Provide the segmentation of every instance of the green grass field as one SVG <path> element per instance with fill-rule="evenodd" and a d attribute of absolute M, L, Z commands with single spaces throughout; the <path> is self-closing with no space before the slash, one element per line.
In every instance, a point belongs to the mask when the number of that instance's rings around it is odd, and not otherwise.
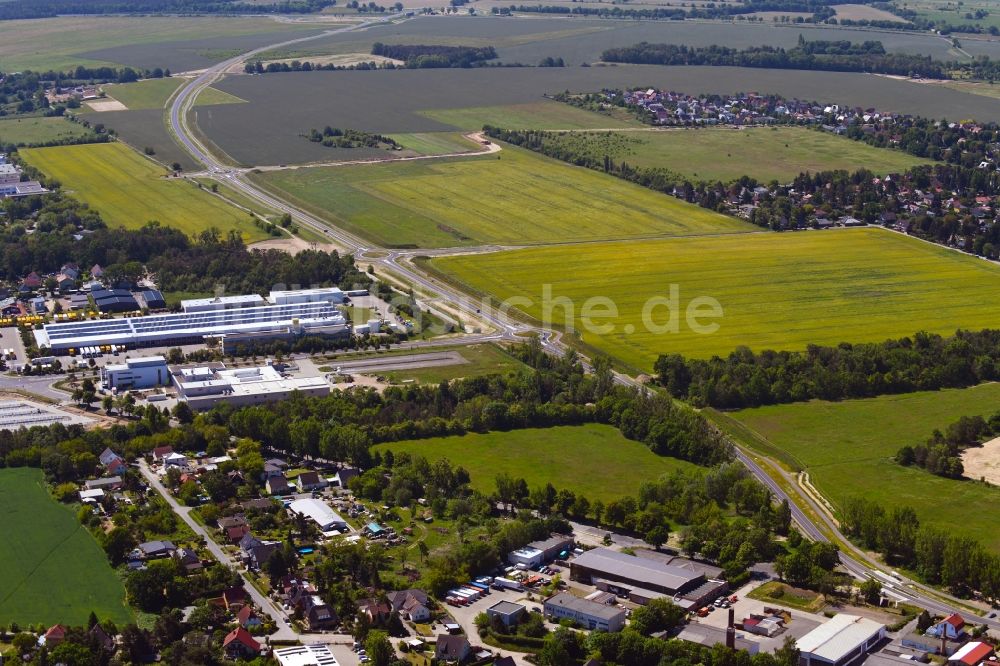
<path fill-rule="evenodd" d="M 493 374 L 504 374 L 527 367 L 494 344 L 479 344 L 460 347 L 454 349 L 468 362 L 463 364 L 405 370 L 387 371 L 381 374 L 394 383 L 411 383 L 438 384 L 443 381 Z"/>
<path fill-rule="evenodd" d="M 412 133 L 392 134 L 388 136 L 398 142 L 406 149 L 422 155 L 437 155 L 476 151 L 483 148 L 472 141 L 464 138 L 461 134 L 440 132 L 432 133 Z"/>
<path fill-rule="evenodd" d="M 573 303 L 574 327 L 581 332 L 582 342 L 647 373 L 660 353 L 675 352 L 699 358 L 727 354 L 742 344 L 755 349 L 802 349 L 809 344 L 875 341 L 911 334 L 921 329 L 949 334 L 959 327 L 980 328 L 1000 325 L 1000 313 L 984 305 L 1000 297 L 1000 266 L 966 255 L 879 229 L 843 229 L 826 232 L 772 233 L 533 248 L 498 253 L 434 258 L 430 265 L 478 291 L 503 300 L 515 296 L 530 299 L 531 305 L 515 304 L 533 318 L 543 319 L 543 285 L 551 285 L 551 302 L 566 296 Z M 642 312 L 650 297 L 668 297 L 671 284 L 678 285 L 678 332 L 660 332 L 643 324 Z M 696 296 L 715 298 L 724 310 L 722 318 L 701 320 L 703 324 L 719 323 L 715 333 L 699 333 L 686 323 L 685 310 Z M 595 325 L 611 325 L 612 330 L 592 333 L 579 325 L 584 302 L 595 296 L 611 297 L 618 310 L 618 317 L 594 316 Z M 667 324 L 668 307 L 656 307 L 649 316 L 654 325 Z M 565 308 L 552 306 L 550 318 L 555 326 L 566 322 Z"/>
<path fill-rule="evenodd" d="M 139 228 L 152 219 L 179 229 L 190 235 L 195 235 L 208 228 L 215 227 L 225 234 L 234 229 L 240 231 L 246 243 L 266 239 L 267 235 L 251 223 L 248 214 L 205 192 L 183 179 L 167 180 L 161 168 L 121 143 L 111 143 L 23 150 L 21 154 L 27 162 L 58 181 L 77 198 L 99 211 L 107 224 L 113 227 Z"/>
<path fill-rule="evenodd" d="M 105 555 L 89 532 L 78 523 L 73 513 L 53 500 L 44 485 L 42 473 L 38 469 L 18 468 L 0 470 L 0 502 L 4 515 L 4 535 L 0 542 L 0 623 L 18 622 L 23 626 L 37 623 L 83 625 L 93 610 L 101 620 L 109 618 L 120 625 L 135 619 L 124 603 L 125 590 L 108 563 Z"/>
<path fill-rule="evenodd" d="M 177 77 L 156 79 L 147 79 L 132 83 L 107 85 L 102 87 L 107 96 L 120 102 L 131 110 L 164 108 L 169 98 L 183 83 L 187 83 L 188 79 Z M 244 103 L 245 100 L 210 87 L 202 91 L 195 102 L 195 106 L 204 106 L 217 104 Z"/>
<path fill-rule="evenodd" d="M 625 439 L 617 429 L 607 425 L 590 424 L 584 425 L 496 432 L 382 444 L 374 448 L 421 455 L 432 461 L 447 457 L 453 465 L 461 465 L 469 471 L 474 488 L 486 493 L 495 491 L 495 477 L 504 471 L 516 478 L 525 478 L 530 489 L 550 482 L 558 489 L 566 488 L 586 496 L 590 501 L 601 500 L 606 502 L 628 495 L 635 496 L 642 481 L 656 479 L 677 469 L 689 471 L 700 469 L 691 463 L 672 458 L 657 456 L 641 443 Z"/>
<path fill-rule="evenodd" d="M 900 447 L 925 442 L 936 428 L 942 430 L 962 416 L 990 415 L 1000 408 L 1000 383 L 990 383 L 967 389 L 926 392 L 838 402 L 817 401 L 744 410 L 728 414 L 807 471 L 814 486 L 836 505 L 849 497 L 862 496 L 887 506 L 913 506 L 921 520 L 974 538 L 996 550 L 1000 550 L 1000 489 L 969 481 L 958 481 L 936 476 L 916 467 L 906 468 L 891 461 Z"/>
<path fill-rule="evenodd" d="M 5 144 L 11 143 L 19 145 L 28 145 L 79 137 L 93 136 L 92 131 L 77 123 L 72 122 L 60 117 L 30 117 L 26 118 L 13 118 L 0 120 L 0 143 Z"/>
<path fill-rule="evenodd" d="M 602 159 L 607 154 L 617 162 L 624 161 L 636 167 L 663 168 L 692 179 L 728 182 L 745 175 L 750 175 L 762 183 L 771 181 L 788 182 L 801 173 L 837 169 L 854 170 L 861 164 L 878 174 L 898 172 L 926 161 L 899 151 L 877 148 L 828 133 L 797 127 L 776 127 L 739 130 L 717 128 L 693 130 L 638 131 L 634 132 L 566 133 L 555 140 L 578 152 Z"/>
<path fill-rule="evenodd" d="M 600 173 L 576 167 L 507 146 L 500 154 L 479 157 L 344 167 L 323 167 L 267 172 L 250 177 L 331 222 L 387 246 L 441 247 L 487 243 L 520 244 L 663 236 L 740 233 L 755 229 L 747 223 L 726 217 Z"/>
<path fill-rule="evenodd" d="M 591 112 L 566 104 L 550 100 L 501 106 L 439 109 L 420 111 L 419 115 L 466 130 L 478 130 L 487 124 L 512 129 L 596 129 L 644 126 L 633 115 L 622 112 L 613 117 Z"/>

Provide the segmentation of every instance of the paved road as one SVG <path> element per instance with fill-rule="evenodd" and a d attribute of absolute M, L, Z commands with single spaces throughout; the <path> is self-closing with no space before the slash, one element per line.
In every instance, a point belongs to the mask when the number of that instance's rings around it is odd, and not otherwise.
<path fill-rule="evenodd" d="M 57 380 L 65 378 L 65 375 L 45 376 L 16 376 L 0 375 L 0 391 L 7 390 L 24 391 L 56 400 L 62 402 L 69 401 L 71 397 L 70 393 L 53 388 L 52 384 Z"/>
<path fill-rule="evenodd" d="M 524 324 L 509 317 L 506 312 L 490 310 L 458 289 L 425 274 L 407 261 L 411 253 L 371 247 L 361 238 L 327 223 L 273 196 L 246 180 L 242 172 L 232 169 L 216 160 L 187 127 L 186 112 L 199 90 L 209 85 L 230 68 L 261 52 L 314 39 L 321 36 L 358 30 L 400 17 L 395 16 L 259 48 L 216 65 L 182 87 L 173 99 L 169 115 L 171 129 L 195 159 L 223 182 L 277 211 L 290 214 L 294 221 L 330 239 L 348 252 L 394 274 L 418 289 L 446 302 L 471 320 L 478 320 L 493 328 L 495 333 L 474 341 L 489 339 L 513 341 L 528 333 L 538 333 L 543 349 L 550 353 L 561 354 L 566 348 L 557 332 Z M 827 542 L 826 535 L 764 470 L 740 451 L 737 457 L 778 499 L 789 499 L 794 519 L 808 537 Z M 917 605 L 936 613 L 947 613 L 959 610 L 958 600 L 938 592 L 929 597 L 928 588 L 907 579 L 895 591 Z M 841 553 L 841 561 L 845 568 L 858 578 L 872 577 L 873 572 L 887 573 L 883 566 L 868 561 L 859 550 L 849 545 L 852 554 Z M 617 383 L 641 388 L 641 384 L 631 377 L 619 373 L 614 376 Z M 830 531 L 849 544 L 834 524 L 818 511 Z M 1000 628 L 1000 621 L 983 619 L 991 628 Z M 810 497 L 799 494 L 806 503 L 812 502 Z M 939 598 L 949 599 L 957 605 L 941 602 Z M 461 344 L 462 340 L 452 340 L 447 344 Z M 372 250 L 376 251 L 370 256 L 365 255 Z"/>

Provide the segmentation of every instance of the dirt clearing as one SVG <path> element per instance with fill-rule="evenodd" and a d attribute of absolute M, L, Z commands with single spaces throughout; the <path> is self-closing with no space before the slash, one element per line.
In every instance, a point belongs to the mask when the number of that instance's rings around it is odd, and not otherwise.
<path fill-rule="evenodd" d="M 126 111 L 129 110 L 127 106 L 118 100 L 110 99 L 104 99 L 106 100 L 90 101 L 84 102 L 89 108 L 96 112 Z"/>
<path fill-rule="evenodd" d="M 991 484 L 1000 485 L 1000 436 L 987 442 L 980 447 L 967 448 L 961 455 L 965 476 L 975 480 L 984 479 Z"/>

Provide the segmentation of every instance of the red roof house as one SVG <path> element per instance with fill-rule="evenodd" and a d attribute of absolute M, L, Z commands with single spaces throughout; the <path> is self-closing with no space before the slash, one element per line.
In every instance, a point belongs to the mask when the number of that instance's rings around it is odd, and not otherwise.
<path fill-rule="evenodd" d="M 260 655 L 261 647 L 260 643 L 256 641 L 246 629 L 239 627 L 229 633 L 225 638 L 223 642 L 223 650 L 227 657 L 233 659 L 258 657 Z"/>
<path fill-rule="evenodd" d="M 50 647 L 58 645 L 65 639 L 66 633 L 66 628 L 59 624 L 57 624 L 48 629 L 44 636 L 45 644 Z"/>

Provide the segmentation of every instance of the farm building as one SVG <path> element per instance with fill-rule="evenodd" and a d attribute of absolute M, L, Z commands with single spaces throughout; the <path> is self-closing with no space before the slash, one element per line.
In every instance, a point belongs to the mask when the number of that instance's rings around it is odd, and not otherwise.
<path fill-rule="evenodd" d="M 797 641 L 797 645 L 800 651 L 800 666 L 826 665 L 841 666 L 855 660 L 870 650 L 886 636 L 885 626 L 875 621 L 858 616 L 840 613 L 822 625 L 814 629 Z"/>
<path fill-rule="evenodd" d="M 671 597 L 676 604 L 686 609 L 696 608 L 726 592 L 728 588 L 724 581 L 708 579 L 703 571 L 693 566 L 683 566 L 626 554 L 604 548 L 596 548 L 582 554 L 570 562 L 570 576 L 572 580 L 594 585 L 599 589 L 627 597 L 636 603 L 643 604 L 652 598 Z"/>
<path fill-rule="evenodd" d="M 533 568 L 552 561 L 564 553 L 572 550 L 574 543 L 573 536 L 554 535 L 546 539 L 530 543 L 523 547 L 508 554 L 508 561 L 513 565 L 521 564 L 529 568 Z"/>
<path fill-rule="evenodd" d="M 150 356 L 128 359 L 122 364 L 110 364 L 100 368 L 101 384 L 104 389 L 109 390 L 117 388 L 121 390 L 134 389 L 145 389 L 169 384 L 171 380 L 166 360 L 163 356 Z"/>
<path fill-rule="evenodd" d="M 544 612 L 545 616 L 555 621 L 565 618 L 575 621 L 585 628 L 592 630 L 600 630 L 612 632 L 621 630 L 625 625 L 626 614 L 624 610 L 615 606 L 606 605 L 580 598 L 568 592 L 562 592 L 544 601 Z"/>
<path fill-rule="evenodd" d="M 321 532 L 338 531 L 346 529 L 347 523 L 323 501 L 311 498 L 292 501 L 288 508 L 291 513 L 302 515 L 311 519 L 316 523 Z"/>
<path fill-rule="evenodd" d="M 172 344 L 203 343 L 208 338 L 221 338 L 226 350 L 237 344 L 267 340 L 292 339 L 305 335 L 334 336 L 349 335 L 349 328 L 343 315 L 328 303 L 311 303 L 307 304 L 242 308 L 238 310 L 163 314 L 150 316 L 47 324 L 33 333 L 39 348 L 48 348 L 54 353 L 63 353 L 86 346 L 125 345 L 131 348 Z"/>
<path fill-rule="evenodd" d="M 295 290 L 272 290 L 269 294 L 268 301 L 274 305 L 307 303 L 326 302 L 332 304 L 340 304 L 344 302 L 344 294 L 338 287 L 319 288 Z"/>
<path fill-rule="evenodd" d="M 173 381 L 178 391 L 178 400 L 186 401 L 193 410 L 208 410 L 221 401 L 236 407 L 258 404 L 287 399 L 295 392 L 309 396 L 326 396 L 331 392 L 330 384 L 322 377 L 289 378 L 284 376 L 271 365 L 228 370 L 220 364 L 190 368 L 172 368 Z"/>

